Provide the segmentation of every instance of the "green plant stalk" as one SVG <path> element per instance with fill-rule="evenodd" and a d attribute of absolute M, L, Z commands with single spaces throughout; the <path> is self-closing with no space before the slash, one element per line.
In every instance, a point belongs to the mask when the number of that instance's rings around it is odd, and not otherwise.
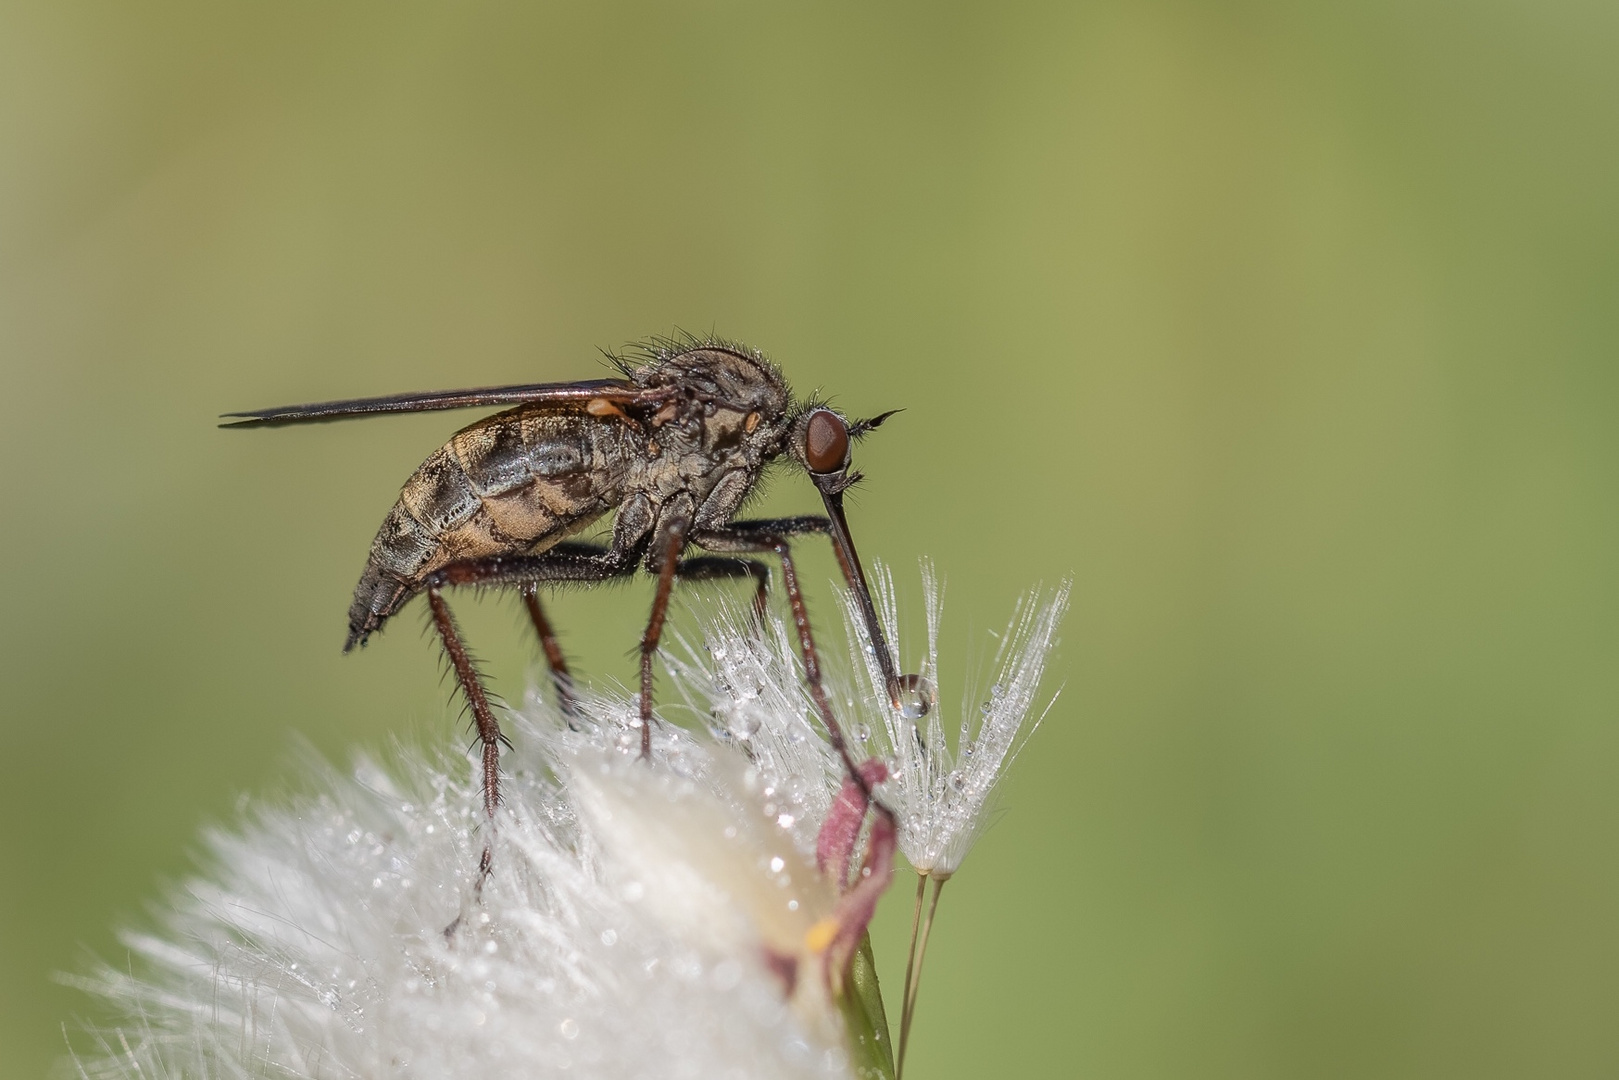
<path fill-rule="evenodd" d="M 853 957 L 848 976 L 844 982 L 839 1004 L 843 1016 L 854 1073 L 863 1080 L 895 1080 L 896 1076 L 892 1046 L 869 933 L 866 933 Z"/>

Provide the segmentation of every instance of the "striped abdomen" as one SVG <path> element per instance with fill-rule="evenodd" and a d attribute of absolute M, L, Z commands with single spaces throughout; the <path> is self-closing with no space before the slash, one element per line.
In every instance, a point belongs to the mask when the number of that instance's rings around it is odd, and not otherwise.
<path fill-rule="evenodd" d="M 347 650 L 362 642 L 418 590 L 429 575 L 451 562 L 542 551 L 616 507 L 628 459 L 626 427 L 621 420 L 522 405 L 465 428 L 418 467 L 378 531 L 350 609 Z"/>

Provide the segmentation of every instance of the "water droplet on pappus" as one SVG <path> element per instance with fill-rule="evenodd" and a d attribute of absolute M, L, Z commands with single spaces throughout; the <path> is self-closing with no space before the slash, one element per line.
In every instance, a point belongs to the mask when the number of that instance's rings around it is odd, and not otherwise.
<path fill-rule="evenodd" d="M 936 691 L 930 681 L 920 675 L 913 674 L 900 677 L 899 710 L 901 716 L 908 720 L 915 721 L 927 715 L 931 710 L 936 700 Z"/>

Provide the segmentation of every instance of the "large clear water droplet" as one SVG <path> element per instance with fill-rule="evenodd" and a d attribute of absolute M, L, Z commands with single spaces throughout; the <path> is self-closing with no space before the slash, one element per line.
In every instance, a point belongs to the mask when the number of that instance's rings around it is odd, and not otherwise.
<path fill-rule="evenodd" d="M 908 720 L 915 721 L 927 715 L 931 709 L 936 696 L 936 691 L 930 682 L 922 676 L 913 674 L 900 677 L 899 708 L 901 716 Z"/>

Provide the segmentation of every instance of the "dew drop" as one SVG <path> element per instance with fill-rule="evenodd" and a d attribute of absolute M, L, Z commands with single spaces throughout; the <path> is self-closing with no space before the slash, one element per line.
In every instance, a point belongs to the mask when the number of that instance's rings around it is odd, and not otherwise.
<path fill-rule="evenodd" d="M 908 720 L 915 721 L 925 716 L 930 712 L 936 696 L 935 688 L 928 680 L 919 675 L 907 675 L 900 678 L 899 709 L 901 716 Z"/>
<path fill-rule="evenodd" d="M 570 1017 L 561 1021 L 559 1025 L 560 1034 L 566 1039 L 572 1040 L 578 1036 L 579 1032 L 579 1023 L 574 1019 Z"/>
<path fill-rule="evenodd" d="M 871 736 L 871 730 L 867 724 L 859 723 L 854 726 L 852 732 L 856 739 L 861 742 L 865 742 L 869 740 Z"/>

